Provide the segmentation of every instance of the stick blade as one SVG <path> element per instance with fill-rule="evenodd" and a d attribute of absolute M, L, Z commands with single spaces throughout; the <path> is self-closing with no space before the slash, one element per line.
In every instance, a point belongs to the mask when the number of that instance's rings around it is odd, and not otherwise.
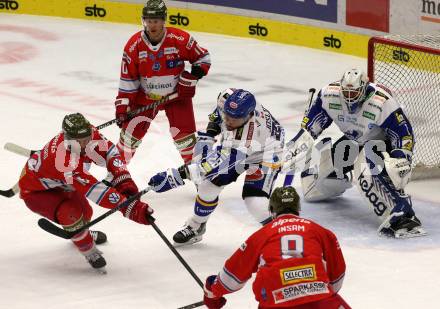
<path fill-rule="evenodd" d="M 17 182 L 11 189 L 5 190 L 0 190 L 0 195 L 5 197 L 10 198 L 14 196 L 20 191 L 19 188 L 18 184 Z"/>
<path fill-rule="evenodd" d="M 15 192 L 11 189 L 7 190 L 0 190 L 0 195 L 5 197 L 10 198 L 14 196 L 15 194 Z"/>
<path fill-rule="evenodd" d="M 23 147 L 20 146 L 14 143 L 7 142 L 4 146 L 4 149 L 11 152 L 22 156 L 29 157 L 32 153 L 32 151 Z"/>
<path fill-rule="evenodd" d="M 44 230 L 47 232 L 59 237 L 66 239 L 70 239 L 75 235 L 73 235 L 67 231 L 64 230 L 55 225 L 51 222 L 48 220 L 44 218 L 40 218 L 38 221 L 38 225 Z"/>

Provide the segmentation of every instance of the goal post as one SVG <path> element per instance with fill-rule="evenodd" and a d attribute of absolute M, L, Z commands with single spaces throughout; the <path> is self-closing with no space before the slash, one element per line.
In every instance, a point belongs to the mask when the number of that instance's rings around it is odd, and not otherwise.
<path fill-rule="evenodd" d="M 412 179 L 440 177 L 440 36 L 432 35 L 391 35 L 391 36 L 371 38 L 368 45 L 368 74 L 370 81 L 381 84 L 390 89 L 394 97 L 401 104 L 409 119 L 413 128 L 415 137 L 415 144 L 413 162 L 414 169 Z"/>

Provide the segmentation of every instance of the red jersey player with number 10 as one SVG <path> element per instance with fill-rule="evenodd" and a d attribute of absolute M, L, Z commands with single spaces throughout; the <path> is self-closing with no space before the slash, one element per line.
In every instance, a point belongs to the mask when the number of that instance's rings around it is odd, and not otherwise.
<path fill-rule="evenodd" d="M 242 245 L 226 262 L 219 274 L 208 277 L 206 281 L 204 303 L 210 309 L 218 309 L 223 307 L 227 300 L 222 295 L 234 292 L 243 287 L 247 280 L 251 278 L 253 272 L 257 272 L 253 287 L 253 291 L 261 309 L 277 308 L 292 309 L 351 309 L 338 293 L 342 285 L 346 267 L 342 252 L 335 235 L 331 232 L 310 220 L 299 217 L 300 206 L 298 194 L 293 187 L 282 187 L 274 189 L 269 204 L 269 209 L 274 219 L 248 238 Z"/>
<path fill-rule="evenodd" d="M 121 70 L 119 92 L 115 102 L 117 123 L 122 129 L 117 147 L 127 163 L 130 161 L 141 141 L 159 110 L 164 110 L 169 121 L 170 129 L 176 146 L 185 163 L 190 162 L 196 140 L 195 132 L 196 130 L 192 99 L 195 94 L 195 88 L 198 80 L 207 74 L 211 64 L 210 56 L 207 50 L 201 47 L 190 34 L 182 30 L 165 26 L 167 15 L 167 8 L 163 0 L 148 0 L 142 12 L 142 22 L 145 29 L 136 33 L 130 38 L 124 49 Z M 141 113 L 130 121 L 128 117 L 128 112 L 150 104 L 174 92 L 178 92 L 178 97 L 164 105 Z M 191 72 L 185 71 L 185 61 L 191 63 Z"/>

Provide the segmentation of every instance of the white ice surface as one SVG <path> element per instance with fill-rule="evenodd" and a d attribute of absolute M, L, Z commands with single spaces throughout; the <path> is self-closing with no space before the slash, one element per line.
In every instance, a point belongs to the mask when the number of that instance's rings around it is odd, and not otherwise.
<path fill-rule="evenodd" d="M 202 291 L 153 230 L 126 220 L 118 213 L 96 226 L 107 233 L 110 242 L 102 247 L 108 264 L 106 277 L 92 272 L 83 258 L 69 242 L 48 234 L 37 227 L 38 216 L 29 211 L 18 197 L 8 199 L 2 197 L 0 209 L 0 308 L 100 308 L 174 308 L 202 300 Z M 66 113 L 81 111 L 96 125 L 113 118 L 113 101 L 117 91 L 120 60 L 125 42 L 139 27 L 131 25 L 88 22 L 65 19 L 0 14 L 0 144 L 10 141 L 32 148 L 39 148 L 59 131 L 61 120 Z M 439 308 L 437 295 L 440 291 L 439 181 L 410 183 L 409 192 L 413 194 L 415 210 L 429 233 L 428 237 L 405 240 L 380 239 L 375 232 L 378 225 L 374 216 L 363 203 L 356 190 L 352 189 L 332 203 L 303 204 L 303 215 L 333 230 L 340 240 L 347 263 L 346 279 L 341 294 L 353 308 L 409 308 Z M 367 67 L 364 59 L 310 49 L 238 38 L 200 33 L 193 33 L 200 43 L 211 51 L 213 65 L 209 75 L 201 81 L 194 101 L 198 128 L 203 129 L 209 112 L 213 109 L 218 92 L 227 87 L 238 87 L 252 90 L 260 102 L 270 109 L 285 127 L 290 139 L 298 129 L 309 87 L 318 88 L 340 77 L 342 71 L 353 66 Z M 210 220 L 203 242 L 179 251 L 203 281 L 207 275 L 218 273 L 225 260 L 258 226 L 247 212 L 241 199 L 242 178 L 222 192 L 219 206 Z M 149 176 L 168 167 L 180 165 L 180 159 L 169 135 L 166 117 L 160 113 L 129 168 L 140 187 L 145 187 Z M 163 194 L 148 193 L 144 198 L 155 210 L 158 225 L 170 239 L 192 212 L 195 187 L 188 185 Z M 1 189 L 7 189 L 17 180 L 26 159 L 0 150 Z M 257 308 L 249 282 L 243 290 L 228 296 L 227 308 Z M 103 130 L 104 134 L 115 143 L 118 138 L 118 129 L 114 126 Z M 105 210 L 94 205 L 95 215 L 102 214 Z M 93 173 L 101 178 L 105 172 L 94 168 Z M 339 134 L 333 127 L 327 133 L 332 136 Z"/>

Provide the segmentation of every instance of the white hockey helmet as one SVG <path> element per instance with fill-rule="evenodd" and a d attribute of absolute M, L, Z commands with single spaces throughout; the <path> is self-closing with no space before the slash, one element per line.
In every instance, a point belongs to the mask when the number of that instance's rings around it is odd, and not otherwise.
<path fill-rule="evenodd" d="M 368 78 L 362 70 L 354 68 L 356 69 L 351 69 L 345 72 L 342 78 L 340 83 L 341 87 L 341 93 L 342 97 L 347 105 L 348 109 L 350 113 L 354 113 L 363 102 L 365 98 L 366 89 L 368 84 Z"/>

